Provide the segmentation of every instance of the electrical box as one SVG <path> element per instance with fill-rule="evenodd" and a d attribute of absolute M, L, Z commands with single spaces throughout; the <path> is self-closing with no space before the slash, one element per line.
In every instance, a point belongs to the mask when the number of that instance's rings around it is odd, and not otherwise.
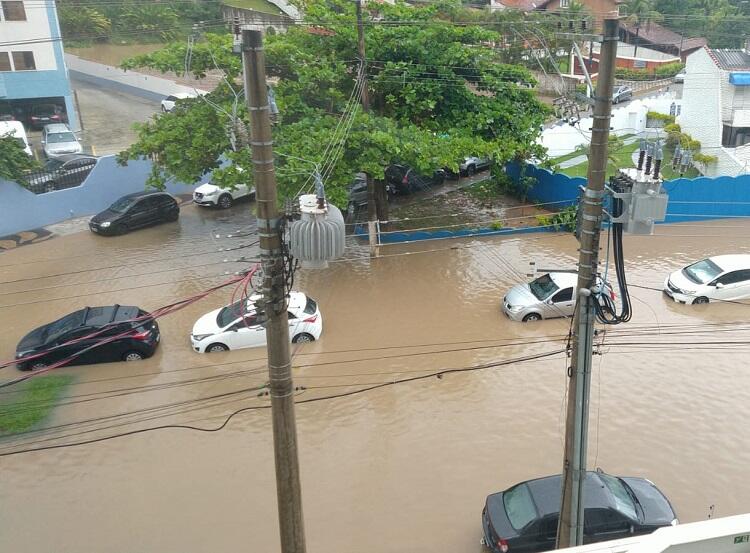
<path fill-rule="evenodd" d="M 631 234 L 646 235 L 653 234 L 654 223 L 665 221 L 669 196 L 662 190 L 662 180 L 633 168 L 622 170 L 611 180 L 611 190 L 613 198 L 620 201 L 622 207 L 619 216 L 611 217 L 611 223 L 622 223 L 624 231 Z"/>

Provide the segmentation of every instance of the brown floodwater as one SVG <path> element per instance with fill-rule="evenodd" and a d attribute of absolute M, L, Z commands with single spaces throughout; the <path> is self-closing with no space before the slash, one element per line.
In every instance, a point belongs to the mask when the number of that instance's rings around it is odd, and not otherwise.
<path fill-rule="evenodd" d="M 320 341 L 292 350 L 299 402 L 447 369 L 492 364 L 500 366 L 402 383 L 355 395 L 297 405 L 305 521 L 309 551 L 398 553 L 412 551 L 480 553 L 480 515 L 486 495 L 527 479 L 561 471 L 567 362 L 563 353 L 526 363 L 514 359 L 561 350 L 570 321 L 555 319 L 534 324 L 513 323 L 503 316 L 498 303 L 507 289 L 527 275 L 532 261 L 540 268 L 574 268 L 577 242 L 568 234 L 536 234 L 387 246 L 381 259 L 369 261 L 362 246 L 352 247 L 345 260 L 320 271 L 300 270 L 294 287 L 318 299 L 326 324 Z M 0 452 L 74 442 L 170 423 L 217 428 L 234 409 L 260 407 L 235 416 L 222 431 L 211 433 L 174 429 L 148 432 L 87 445 L 0 457 L 0 551 L 222 552 L 279 550 L 269 401 L 255 390 L 265 382 L 264 351 L 249 349 L 207 356 L 191 352 L 187 337 L 199 315 L 230 302 L 230 287 L 160 321 L 163 340 L 155 356 L 145 361 L 58 369 L 76 379 L 48 420 L 33 432 L 0 441 Z M 633 287 L 633 322 L 608 331 L 594 363 L 588 464 L 615 474 L 647 476 L 669 496 L 682 522 L 705 519 L 711 504 L 717 517 L 746 512 L 749 506 L 750 375 L 746 361 L 750 305 L 678 306 L 655 291 Z M 221 260 L 257 254 L 252 247 L 227 253 L 216 250 L 251 242 L 251 237 L 227 238 L 225 234 L 253 228 L 247 203 L 224 212 L 185 207 L 179 222 L 110 239 L 78 232 L 0 254 L 0 358 L 12 357 L 18 339 L 32 328 L 86 305 L 135 304 L 150 310 L 203 290 L 244 265 Z M 748 251 L 750 222 L 734 221 L 660 226 L 655 236 L 624 238 L 630 284 L 659 288 L 667 272 L 710 254 Z M 0 370 L 1 381 L 18 375 L 13 367 Z"/>
<path fill-rule="evenodd" d="M 65 51 L 84 59 L 113 66 L 119 66 L 124 60 L 135 56 L 152 53 L 166 46 L 160 43 L 148 44 L 120 44 L 104 43 L 92 46 L 76 48 L 74 47 L 66 47 Z"/>

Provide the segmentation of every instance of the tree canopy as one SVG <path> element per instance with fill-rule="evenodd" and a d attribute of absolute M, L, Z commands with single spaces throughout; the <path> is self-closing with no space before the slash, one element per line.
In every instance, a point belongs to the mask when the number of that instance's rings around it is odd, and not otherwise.
<path fill-rule="evenodd" d="M 37 165 L 33 158 L 29 157 L 20 141 L 12 136 L 0 135 L 0 177 L 15 182 L 23 182 L 23 176 L 27 171 L 36 167 Z"/>
<path fill-rule="evenodd" d="M 526 86 L 535 82 L 530 72 L 521 66 L 506 64 L 496 46 L 503 43 L 503 33 L 489 25 L 453 24 L 458 5 L 448 3 L 425 6 L 370 4 L 366 15 L 367 77 L 372 109 L 367 115 L 358 106 L 360 65 L 357 55 L 357 36 L 353 3 L 345 0 L 312 0 L 305 5 L 305 23 L 291 27 L 286 33 L 265 36 L 267 73 L 273 84 L 280 115 L 273 129 L 280 195 L 290 197 L 306 186 L 316 164 L 325 178 L 327 194 L 334 202 L 342 200 L 355 172 L 365 171 L 380 179 L 387 164 L 400 161 L 427 173 L 442 166 L 455 169 L 466 155 L 488 156 L 499 162 L 543 154 L 536 143 L 547 109 Z M 175 43 L 157 52 L 131 59 L 123 65 L 127 68 L 147 67 L 184 73 L 186 59 L 190 60 L 188 71 L 198 77 L 219 69 L 227 76 L 220 86 L 205 97 L 179 104 L 173 112 L 159 115 L 138 127 L 138 141 L 121 155 L 121 160 L 147 155 L 156 160 L 150 183 L 158 186 L 171 177 L 190 182 L 198 180 L 206 171 L 215 170 L 214 181 L 228 187 L 251 175 L 250 152 L 233 139 L 247 133 L 247 112 L 241 97 L 241 59 L 232 53 L 232 36 L 207 34 L 194 43 L 189 53 L 187 43 Z M 225 157 L 244 170 L 217 169 Z"/>

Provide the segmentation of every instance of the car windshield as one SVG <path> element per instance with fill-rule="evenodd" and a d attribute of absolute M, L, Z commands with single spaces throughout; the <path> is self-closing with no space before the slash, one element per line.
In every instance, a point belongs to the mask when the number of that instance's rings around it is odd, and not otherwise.
<path fill-rule="evenodd" d="M 241 311 L 243 304 L 246 304 L 246 300 L 241 300 L 221 309 L 218 314 L 216 319 L 218 327 L 223 328 L 232 323 L 237 319 L 244 315 L 243 314 Z M 244 314 L 247 315 L 253 311 L 246 309 Z"/>
<path fill-rule="evenodd" d="M 60 143 L 75 142 L 76 138 L 72 132 L 62 132 L 60 133 L 54 133 L 48 134 L 47 139 L 47 143 Z"/>
<path fill-rule="evenodd" d="M 118 213 L 123 213 L 126 211 L 135 203 L 136 199 L 124 197 L 125 198 L 121 198 L 112 204 L 108 209 L 111 211 Z"/>
<path fill-rule="evenodd" d="M 560 288 L 554 283 L 554 282 L 549 274 L 546 274 L 529 283 L 529 287 L 533 295 L 539 300 L 544 300 Z"/>
<path fill-rule="evenodd" d="M 52 340 L 82 325 L 84 321 L 85 310 L 79 310 L 64 317 L 54 322 L 49 324 L 44 334 L 46 340 Z"/>
<path fill-rule="evenodd" d="M 51 159 L 46 162 L 44 166 L 44 170 L 48 171 L 52 171 L 56 170 L 62 166 L 63 165 L 63 161 L 56 159 Z"/>
<path fill-rule="evenodd" d="M 683 274 L 692 281 L 698 284 L 704 284 L 711 281 L 724 271 L 715 263 L 709 259 L 705 259 L 689 266 L 683 269 Z"/>
<path fill-rule="evenodd" d="M 55 105 L 38 105 L 33 108 L 32 113 L 39 116 L 49 116 L 55 114 L 56 110 Z"/>
<path fill-rule="evenodd" d="M 520 530 L 537 517 L 537 513 L 527 484 L 521 484 L 504 493 L 503 500 L 506 513 L 511 524 L 516 530 Z"/>
<path fill-rule="evenodd" d="M 638 520 L 636 509 L 634 502 L 625 486 L 620 479 L 604 474 L 599 473 L 599 476 L 613 496 L 617 510 L 632 520 Z"/>

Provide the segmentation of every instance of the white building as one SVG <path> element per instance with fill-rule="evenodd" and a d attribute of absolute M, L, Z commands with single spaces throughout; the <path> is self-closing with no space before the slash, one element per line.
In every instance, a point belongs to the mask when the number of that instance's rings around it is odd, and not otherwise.
<path fill-rule="evenodd" d="M 701 153 L 716 156 L 718 161 L 706 168 L 705 175 L 710 176 L 734 176 L 750 172 L 750 53 L 746 50 L 718 50 L 705 47 L 688 56 L 683 94 L 683 109 L 678 121 L 684 131 L 702 143 Z"/>
<path fill-rule="evenodd" d="M 39 104 L 53 104 L 58 106 L 73 128 L 77 129 L 78 123 L 64 59 L 60 29 L 54 0 L 43 2 L 32 0 L 0 1 L 0 116 L 11 116 L 28 124 L 32 107 Z"/>

